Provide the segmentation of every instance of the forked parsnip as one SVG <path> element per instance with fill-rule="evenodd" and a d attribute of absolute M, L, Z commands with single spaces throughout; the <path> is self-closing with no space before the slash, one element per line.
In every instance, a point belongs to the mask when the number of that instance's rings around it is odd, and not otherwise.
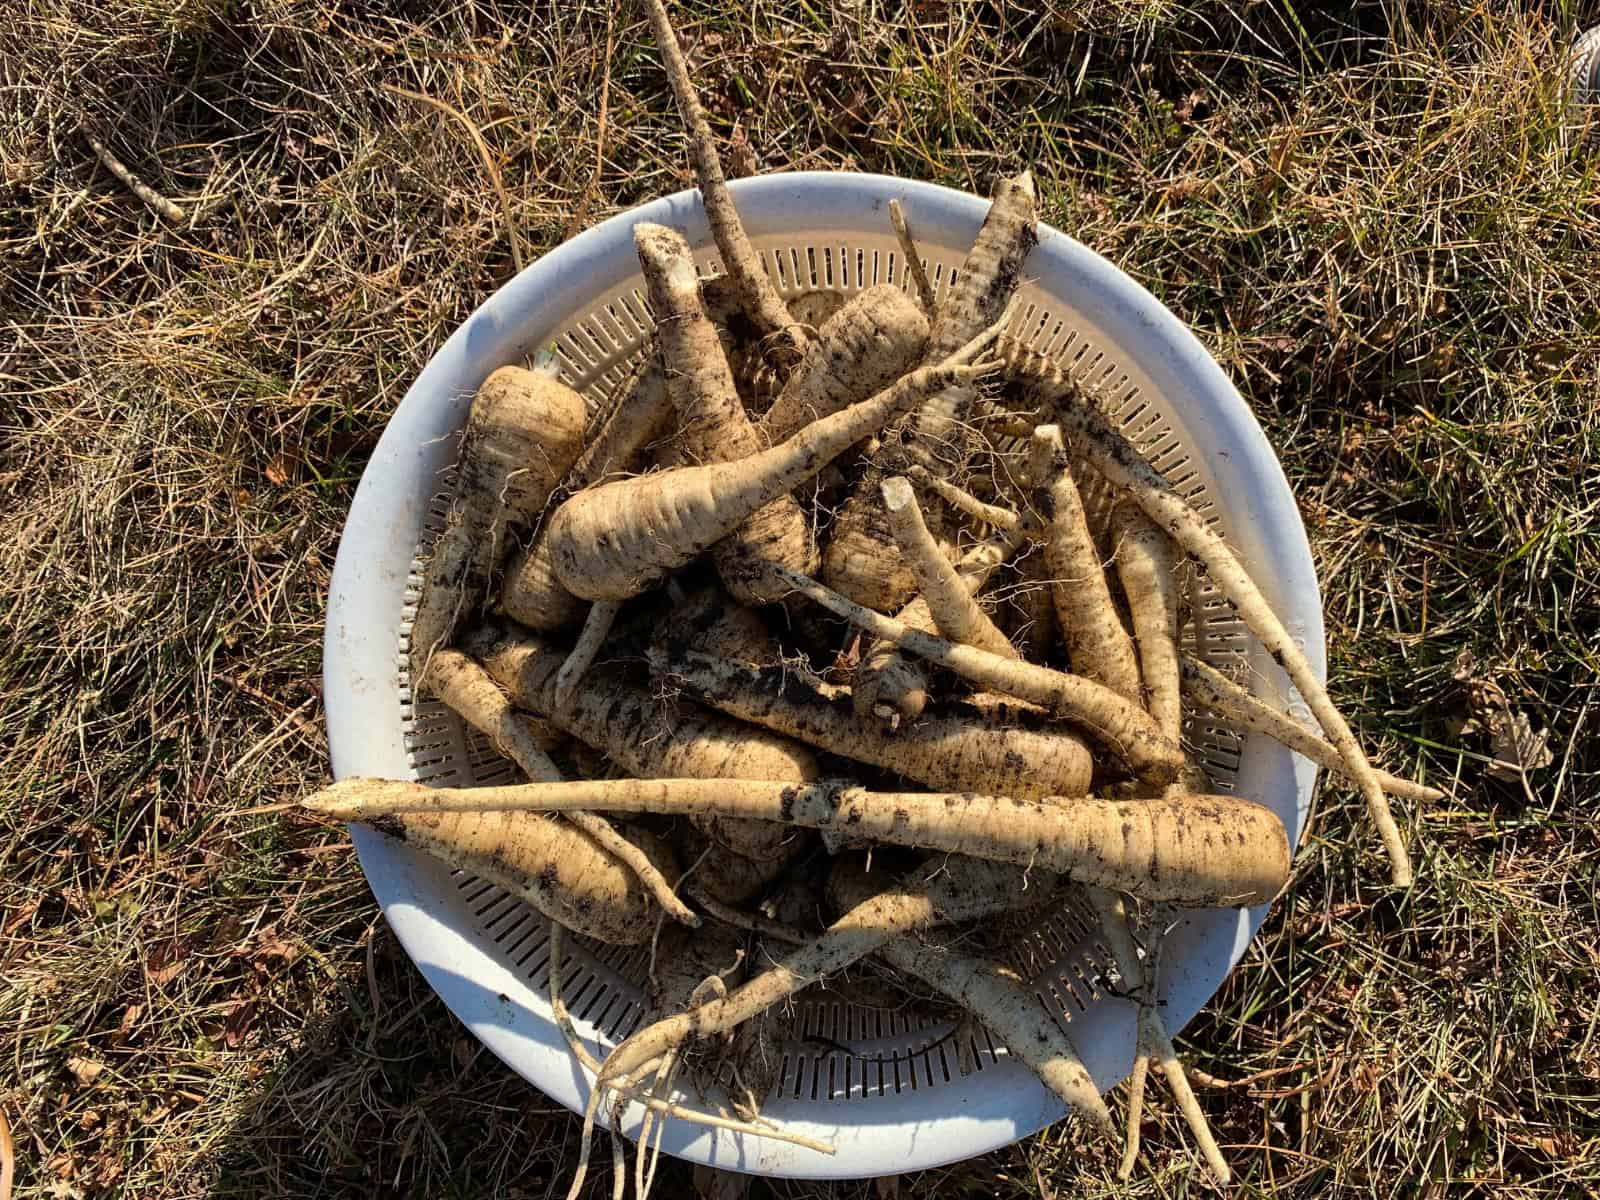
<path fill-rule="evenodd" d="M 580 453 L 585 412 L 583 399 L 548 372 L 507 365 L 489 375 L 473 400 L 457 451 L 455 488 L 444 529 L 436 540 L 426 565 L 409 641 L 412 678 L 427 691 L 427 665 L 434 652 L 449 645 L 457 622 L 473 614 L 482 602 L 491 572 L 506 549 L 507 528 L 533 521 L 542 512 L 553 490 Z"/>
<path fill-rule="evenodd" d="M 460 789 L 431 787 L 413 782 L 352 778 L 334 784 L 303 801 L 307 809 L 345 820 L 369 820 L 390 814 L 499 811 L 560 812 L 575 809 L 677 816 L 706 815 L 840 831 L 869 840 L 1038 868 L 1145 899 L 1212 907 L 1246 906 L 1270 901 L 1287 879 L 1290 849 L 1278 816 L 1259 804 L 1229 796 L 1191 796 L 1135 801 L 1063 798 L 1040 802 L 968 793 L 871 792 L 841 780 L 810 784 L 732 779 L 638 779 L 518 784 Z"/>
<path fill-rule="evenodd" d="M 656 327 L 668 395 L 678 415 L 679 445 L 688 462 L 697 464 L 728 463 L 750 458 L 765 446 L 742 404 L 718 334 L 704 310 L 692 254 L 681 235 L 663 226 L 641 222 L 632 231 Z M 785 589 L 771 579 L 769 563 L 809 572 L 819 560 L 806 516 L 794 496 L 786 492 L 769 501 L 712 546 L 711 553 L 721 579 L 738 601 L 760 605 L 777 600 Z"/>
<path fill-rule="evenodd" d="M 1111 596 L 1105 565 L 1090 533 L 1059 429 L 1051 424 L 1035 428 L 1028 448 L 1035 509 L 1045 516 L 1044 557 L 1061 634 L 1073 672 L 1096 681 L 1135 703 L 1142 701 L 1140 671 L 1133 644 Z M 1176 742 L 1176 734 L 1163 728 L 1164 735 Z"/>
<path fill-rule="evenodd" d="M 1247 730 L 1261 733 L 1309 759 L 1324 769 L 1346 775 L 1346 763 L 1336 749 L 1309 727 L 1273 707 L 1198 658 L 1185 654 L 1180 662 L 1182 686 L 1195 702 Z M 1448 798 L 1446 792 L 1375 769 L 1379 784 L 1385 792 L 1416 803 L 1434 802 Z"/>
<path fill-rule="evenodd" d="M 1258 587 L 1221 537 L 1108 419 L 1093 398 L 1085 398 L 1084 387 L 1050 361 L 1013 339 L 1001 338 L 1000 348 L 1010 374 L 1052 409 L 1058 424 L 1073 437 L 1074 448 L 1145 512 L 1146 516 L 1203 566 L 1215 586 L 1226 596 L 1240 619 L 1287 674 L 1308 704 L 1327 738 L 1339 754 L 1346 772 L 1361 792 L 1388 854 L 1393 884 L 1407 887 L 1413 880 L 1412 864 L 1381 784 L 1352 730 L 1315 674 L 1303 649 L 1291 636 Z"/>
<path fill-rule="evenodd" d="M 1038 904 L 1052 893 L 1058 881 L 1045 870 L 1032 871 L 968 858 L 933 858 L 920 869 L 839 917 L 817 940 L 796 949 L 721 1000 L 713 1001 L 643 1028 L 623 1041 L 604 1062 L 601 1079 L 624 1079 L 690 1042 L 724 1034 L 810 985 L 835 974 L 868 955 L 897 936 L 938 925 L 973 920 Z"/>
<path fill-rule="evenodd" d="M 670 645 L 652 652 L 652 663 L 662 675 L 712 707 L 742 721 L 780 733 L 832 753 L 883 768 L 939 791 L 991 792 L 1026 799 L 1088 794 L 1093 768 L 1090 750 L 1079 737 L 1041 713 L 1015 713 L 1000 719 L 956 701 L 888 733 L 875 718 L 859 716 L 848 693 L 780 662 L 758 667 Z"/>
<path fill-rule="evenodd" d="M 1164 737 L 1143 708 L 1092 680 L 1025 661 L 1005 658 L 971 646 L 962 646 L 917 630 L 856 604 L 812 580 L 790 573 L 783 573 L 795 589 L 871 635 L 957 673 L 982 686 L 1038 705 L 1068 720 L 1119 756 L 1136 776 L 1146 783 L 1161 785 L 1174 781 L 1184 762 L 1181 747 Z"/>
<path fill-rule="evenodd" d="M 687 134 L 706 217 L 729 278 L 740 298 L 742 310 L 763 339 L 770 339 L 786 358 L 800 355 L 808 341 L 804 330 L 795 322 L 773 284 L 745 230 L 729 192 L 711 128 L 695 90 L 685 60 L 663 0 L 643 0 L 653 32 Z"/>
<path fill-rule="evenodd" d="M 1126 989 L 1132 993 L 1138 1003 L 1135 1058 L 1152 1057 L 1159 1065 L 1217 1183 L 1227 1185 L 1232 1175 L 1188 1081 L 1159 1010 L 1159 1002 L 1154 992 L 1155 980 L 1148 975 L 1133 941 L 1131 919 L 1124 900 L 1111 891 L 1090 887 L 1088 894 Z M 1135 1133 L 1130 1132 L 1130 1145 L 1136 1154 Z M 1130 1121 L 1137 1120 L 1130 1097 Z"/>
<path fill-rule="evenodd" d="M 874 952 L 893 967 L 925 983 L 963 1007 L 1027 1065 L 1053 1094 L 1109 1133 L 1112 1117 L 1067 1033 L 1041 1003 L 1031 987 L 1011 967 L 925 943 L 918 935 L 905 935 L 886 942 Z M 829 893 L 844 910 L 869 901 L 878 888 L 856 858 L 839 859 L 829 877 Z"/>
<path fill-rule="evenodd" d="M 480 664 L 457 650 L 436 651 L 428 672 L 437 698 L 490 738 L 498 750 L 518 766 L 531 782 L 558 782 L 563 776 L 540 746 L 540 739 L 529 715 L 518 712 Z M 597 845 L 629 866 L 665 912 L 678 921 L 696 927 L 701 921 L 678 897 L 647 854 L 598 815 L 580 810 L 565 814 L 567 820 L 588 835 Z"/>
<path fill-rule="evenodd" d="M 555 685 L 565 655 L 537 637 L 489 627 L 468 633 L 462 644 L 519 705 L 546 717 L 552 724 L 602 752 L 623 769 L 639 777 L 772 778 L 807 781 L 818 777 L 818 767 L 810 750 L 796 742 L 748 727 L 689 703 L 676 703 L 631 679 L 623 665 L 602 664 L 591 671 L 565 707 L 556 704 Z M 714 821 L 715 836 L 746 856 L 761 859 L 784 858 L 794 841 L 794 832 L 778 824 Z"/>
<path fill-rule="evenodd" d="M 651 587 L 737 529 L 766 504 L 793 491 L 845 450 L 951 382 L 975 380 L 991 370 L 989 362 L 977 360 L 997 330 L 991 329 L 936 366 L 919 368 L 873 397 L 809 425 L 777 446 L 739 461 L 678 468 L 585 489 L 564 502 L 551 519 L 548 534 L 558 575 L 568 590 L 585 599 L 625 600 Z"/>
<path fill-rule="evenodd" d="M 929 327 L 927 318 L 899 288 L 884 283 L 862 290 L 826 322 L 756 428 L 766 445 L 778 443 L 813 421 L 828 416 L 881 391 L 921 362 L 927 347 Z"/>

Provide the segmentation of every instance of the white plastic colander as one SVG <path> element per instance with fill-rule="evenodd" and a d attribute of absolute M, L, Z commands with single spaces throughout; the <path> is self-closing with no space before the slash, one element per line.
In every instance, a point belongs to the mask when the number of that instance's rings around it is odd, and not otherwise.
<path fill-rule="evenodd" d="M 685 191 L 612 218 L 549 253 L 492 296 L 445 342 L 397 408 L 356 491 L 333 571 L 325 639 L 325 697 L 334 774 L 413 778 L 455 786 L 504 781 L 512 770 L 482 739 L 434 702 L 412 703 L 404 645 L 418 581 L 416 562 L 438 527 L 439 497 L 471 395 L 491 370 L 554 344 L 566 379 L 594 404 L 637 355 L 649 326 L 630 230 L 647 220 L 684 230 L 704 268 L 717 264 L 697 192 Z M 1324 669 L 1320 599 L 1303 527 L 1281 468 L 1247 406 L 1194 336 L 1142 287 L 1071 237 L 1042 226 L 1013 330 L 1075 374 L 1100 383 L 1129 434 L 1229 539 L 1319 673 Z M 836 1155 L 669 1122 L 663 1148 L 680 1157 L 746 1173 L 822 1178 L 864 1177 L 928 1168 L 996 1149 L 1061 1118 L 1064 1109 L 1021 1065 L 981 1033 L 971 1049 L 976 1068 L 963 1077 L 947 1026 L 908 1010 L 856 1006 L 846 988 L 798 1004 L 795 1032 L 814 1038 L 785 1048 L 779 1085 L 763 1111 L 788 1129 L 833 1143 Z M 581 1112 L 589 1087 L 549 1017 L 547 923 L 533 908 L 359 825 L 351 830 L 368 880 L 400 942 L 452 1011 L 499 1057 L 556 1101 Z M 872 175 L 794 172 L 733 183 L 744 224 L 786 297 L 823 288 L 848 294 L 880 282 L 907 283 L 885 206 L 899 197 L 937 287 L 947 287 L 985 217 L 988 201 L 941 187 Z M 1012 964 L 1033 980 L 1042 1004 L 1065 1026 L 1102 1089 L 1124 1079 L 1133 1061 L 1133 1006 L 1107 990 L 1108 957 L 1087 915 L 1065 906 L 1015 945 Z M 1297 843 L 1315 779 L 1313 766 L 1270 742 L 1191 717 L 1186 736 L 1218 786 L 1273 807 Z M 1189 910 L 1164 943 L 1160 986 L 1168 1027 L 1178 1031 L 1204 1005 L 1242 954 L 1266 910 Z M 638 1024 L 647 950 L 598 946 L 574 937 L 565 988 L 579 1029 L 601 1056 Z M 1283 676 L 1213 594 L 1201 592 L 1185 639 L 1213 664 L 1245 672 L 1260 697 L 1309 717 Z"/>

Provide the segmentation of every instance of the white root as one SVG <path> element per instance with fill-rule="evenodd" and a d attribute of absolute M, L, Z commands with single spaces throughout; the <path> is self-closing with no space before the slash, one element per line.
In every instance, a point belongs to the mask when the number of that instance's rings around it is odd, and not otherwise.
<path fill-rule="evenodd" d="M 1249 731 L 1261 733 L 1309 759 L 1324 769 L 1346 774 L 1346 763 L 1336 749 L 1307 726 L 1274 708 L 1195 656 L 1182 655 L 1180 666 L 1183 689 L 1200 705 Z M 1375 771 L 1380 786 L 1388 793 L 1414 802 L 1434 802 L 1447 798 L 1443 791 L 1381 771 Z"/>
<path fill-rule="evenodd" d="M 1022 378 L 1055 407 L 1058 423 L 1073 436 L 1075 447 L 1114 485 L 1124 490 L 1158 528 L 1163 530 L 1200 563 L 1246 625 L 1299 690 L 1363 796 L 1389 856 L 1392 884 L 1409 887 L 1414 877 L 1409 855 L 1375 772 L 1346 720 L 1336 707 L 1304 654 L 1226 543 L 1090 400 L 1084 399 L 1082 386 L 1041 357 L 1013 340 L 1001 338 L 1001 352 L 1013 374 Z"/>
<path fill-rule="evenodd" d="M 788 353 L 798 358 L 809 340 L 798 323 L 794 321 L 770 279 L 741 222 L 728 188 L 709 122 L 693 86 L 684 56 L 663 0 L 645 0 L 654 36 L 682 119 L 686 127 L 706 216 L 732 285 L 737 289 L 745 313 L 764 334 L 786 344 Z"/>
<path fill-rule="evenodd" d="M 932 491 L 953 508 L 975 521 L 1001 531 L 1033 535 L 1038 533 L 1037 523 L 1006 507 L 985 502 L 953 483 L 920 466 L 912 466 L 906 473 L 919 485 Z M 1031 437 L 1033 429 L 1030 425 L 1028 432 Z"/>
<path fill-rule="evenodd" d="M 912 488 L 905 478 L 897 476 L 885 479 L 880 489 L 891 529 L 905 559 L 911 566 L 938 633 L 952 641 L 974 646 L 1005 657 L 1018 658 L 1015 648 L 977 603 L 970 588 L 929 531 Z"/>
<path fill-rule="evenodd" d="M 1191 1130 L 1212 1173 L 1220 1184 L 1226 1185 L 1231 1178 L 1231 1173 L 1189 1083 L 1158 1010 L 1156 995 L 1157 979 L 1153 971 L 1147 972 L 1134 945 L 1129 916 L 1122 897 L 1108 891 L 1090 888 L 1089 897 L 1100 918 L 1101 926 L 1125 984 L 1139 1005 L 1135 1057 L 1153 1057 L 1160 1065 L 1180 1110 Z M 1151 960 L 1155 960 L 1159 950 L 1152 948 Z M 1157 931 L 1152 940 L 1160 938 Z"/>
<path fill-rule="evenodd" d="M 1118 1179 L 1124 1182 L 1131 1180 L 1140 1149 L 1142 1115 L 1147 1076 L 1150 1059 L 1141 1049 L 1136 1049 L 1136 1057 L 1128 1083 L 1124 1152 L 1118 1170 Z"/>
<path fill-rule="evenodd" d="M 1182 736 L 1182 713 L 1177 646 L 1178 586 L 1177 565 L 1168 540 L 1135 505 L 1122 503 L 1111 512 L 1112 531 L 1115 547 L 1113 559 L 1132 620 L 1147 709 L 1167 736 L 1177 742 Z"/>
<path fill-rule="evenodd" d="M 558 708 L 565 709 L 569 706 L 580 683 L 597 656 L 622 607 L 619 601 L 598 600 L 592 604 L 576 643 L 558 672 L 555 684 L 555 701 Z"/>
<path fill-rule="evenodd" d="M 1181 748 L 1163 736 L 1143 708 L 1096 682 L 1022 660 L 1011 660 L 971 646 L 962 646 L 909 627 L 850 600 L 815 581 L 780 567 L 773 570 L 796 590 L 880 640 L 887 641 L 988 688 L 1040 705 L 1079 725 L 1122 758 L 1139 778 L 1154 785 L 1173 782 L 1184 764 Z"/>
<path fill-rule="evenodd" d="M 1139 668 L 1134 647 L 1111 597 L 1106 571 L 1088 527 L 1079 491 L 1073 478 L 1059 428 L 1052 424 L 1035 428 L 1029 448 L 1030 475 L 1033 481 L 1036 508 L 1049 516 L 1044 533 L 1044 557 L 1059 627 L 1073 671 L 1100 683 L 1133 702 L 1142 702 Z M 1176 742 L 1176 735 L 1158 723 L 1163 735 Z"/>
<path fill-rule="evenodd" d="M 573 1024 L 562 995 L 564 948 L 564 928 L 552 920 L 550 935 L 549 995 L 554 1019 L 575 1058 L 596 1080 L 585 1109 L 580 1158 L 568 1197 L 579 1195 L 587 1168 L 596 1114 L 606 1092 L 613 1091 L 630 1103 L 639 1103 L 651 1113 L 713 1128 L 767 1138 L 830 1155 L 835 1154 L 835 1148 L 827 1142 L 688 1108 L 649 1092 L 640 1093 L 636 1082 L 625 1079 L 600 1080 L 602 1064 L 589 1052 Z M 613 1139 L 620 1139 L 620 1133 L 613 1133 Z"/>
<path fill-rule="evenodd" d="M 1265 903 L 1275 895 L 1288 876 L 1289 850 L 1282 822 L 1266 807 L 1231 796 L 1184 796 L 1132 801 L 1060 797 L 1047 803 L 966 793 L 870 792 L 845 781 L 803 784 L 782 780 L 631 779 L 436 789 L 417 782 L 348 778 L 302 801 L 305 808 L 342 820 L 368 820 L 409 813 L 561 812 L 575 809 L 724 817 L 847 832 L 849 836 L 1063 873 L 1088 884 L 1130 892 L 1145 899 L 1227 907 Z"/>
<path fill-rule="evenodd" d="M 925 312 L 932 314 L 936 308 L 936 299 L 933 286 L 928 276 L 920 253 L 906 221 L 901 203 L 898 199 L 891 199 L 888 203 L 889 217 L 901 249 L 905 269 L 913 283 L 916 293 Z"/>

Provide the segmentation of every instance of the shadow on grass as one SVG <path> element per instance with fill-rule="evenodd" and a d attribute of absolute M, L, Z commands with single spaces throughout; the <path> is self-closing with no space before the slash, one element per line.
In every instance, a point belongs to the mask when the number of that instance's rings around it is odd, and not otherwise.
<path fill-rule="evenodd" d="M 257 1093 L 244 1103 L 217 1156 L 219 1168 L 210 1196 L 257 1200 L 284 1197 L 504 1197 L 510 1200 L 564 1194 L 577 1159 L 579 1123 L 571 1114 L 532 1087 L 481 1046 L 424 982 L 384 926 L 378 926 L 366 968 L 336 979 L 342 995 L 327 1015 L 300 1026 L 276 1068 L 261 1077 Z M 660 1196 L 693 1194 L 689 1167 L 664 1158 L 656 1190 Z M 608 1196 L 611 1182 L 608 1150 L 598 1144 L 590 1193 Z"/>
<path fill-rule="evenodd" d="M 432 991 L 381 923 L 364 972 L 336 981 L 342 996 L 327 1015 L 304 1024 L 277 1068 L 261 1076 L 259 1090 L 243 1104 L 217 1155 L 217 1181 L 206 1195 L 247 1200 L 294 1197 L 439 1198 L 527 1200 L 565 1195 L 579 1157 L 579 1118 L 531 1086 L 480 1044 Z M 898 1193 L 869 1179 L 839 1183 L 751 1179 L 746 1190 L 697 1191 L 693 1165 L 663 1154 L 652 1193 L 662 1198 L 695 1196 L 766 1198 L 835 1197 L 841 1200 Z M 608 1134 L 600 1131 L 594 1145 L 585 1196 L 609 1197 L 613 1182 Z M 627 1168 L 632 1175 L 635 1146 L 627 1141 Z"/>

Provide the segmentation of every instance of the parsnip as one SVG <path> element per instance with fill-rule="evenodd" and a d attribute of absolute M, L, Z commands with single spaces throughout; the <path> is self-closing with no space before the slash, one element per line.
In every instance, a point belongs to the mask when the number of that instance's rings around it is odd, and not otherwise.
<path fill-rule="evenodd" d="M 1142 708 L 1093 681 L 1020 660 L 1007 659 L 973 647 L 957 645 L 906 626 L 863 607 L 802 576 L 783 573 L 796 590 L 871 634 L 986 687 L 1039 705 L 1071 721 L 1122 758 L 1139 779 L 1156 785 L 1173 782 L 1183 765 L 1182 749 L 1163 736 Z"/>
<path fill-rule="evenodd" d="M 480 607 L 491 572 L 506 549 L 507 528 L 530 522 L 540 514 L 551 493 L 580 452 L 585 410 L 582 398 L 548 373 L 507 365 L 489 375 L 474 398 L 460 442 L 455 489 L 445 527 L 434 544 L 425 571 L 409 640 L 412 677 L 427 691 L 426 668 L 432 654 L 449 644 L 457 622 Z"/>
<path fill-rule="evenodd" d="M 1073 672 L 1096 681 L 1135 703 L 1143 700 L 1139 668 L 1132 641 L 1122 623 L 1109 590 L 1106 570 L 1089 530 L 1058 427 L 1047 425 L 1035 428 L 1030 445 L 1030 472 L 1034 486 L 1034 507 L 1048 518 L 1044 538 L 1044 554 L 1059 627 Z M 1162 728 L 1165 735 L 1176 742 L 1175 734 Z"/>
<path fill-rule="evenodd" d="M 870 763 L 940 791 L 990 791 L 1026 799 L 1087 794 L 1093 767 L 1089 750 L 1078 737 L 1038 714 L 1014 713 L 1011 720 L 995 720 L 969 706 L 955 702 L 887 734 L 877 720 L 858 715 L 847 692 L 810 678 L 784 663 L 758 667 L 735 663 L 687 649 L 666 649 L 651 656 L 658 669 L 709 705 L 737 718 L 834 753 Z"/>
<path fill-rule="evenodd" d="M 1039 868 L 1146 899 L 1200 906 L 1234 907 L 1268 902 L 1288 877 L 1289 849 L 1281 821 L 1266 807 L 1231 796 L 1189 796 L 1138 801 L 1057 798 L 1045 803 L 967 793 L 878 793 L 837 781 L 810 784 L 732 779 L 642 779 L 521 784 L 461 789 L 431 788 L 411 781 L 343 779 L 302 802 L 311 810 L 344 820 L 366 820 L 398 812 L 568 811 L 580 808 L 619 813 L 704 814 L 840 831 L 871 840 Z"/>
<path fill-rule="evenodd" d="M 1338 711 L 1305 655 L 1223 539 L 1146 460 L 1092 399 L 1085 399 L 1081 385 L 1038 354 L 1010 339 L 1001 339 L 1001 349 L 1013 377 L 1024 382 L 1044 403 L 1053 407 L 1059 425 L 1072 433 L 1075 447 L 1114 485 L 1124 490 L 1153 523 L 1199 562 L 1242 620 L 1302 694 L 1363 797 L 1389 857 L 1392 883 L 1406 887 L 1414 880 L 1410 858 L 1374 770 L 1342 714 Z"/>

